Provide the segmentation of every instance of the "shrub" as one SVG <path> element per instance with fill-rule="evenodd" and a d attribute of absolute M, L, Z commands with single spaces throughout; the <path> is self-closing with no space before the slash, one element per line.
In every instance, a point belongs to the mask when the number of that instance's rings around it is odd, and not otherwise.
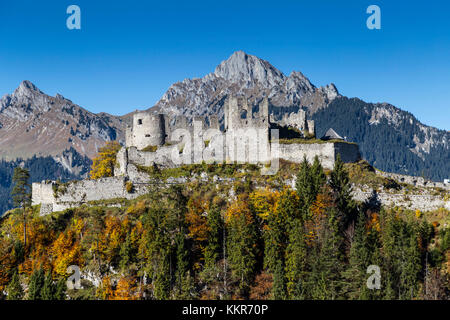
<path fill-rule="evenodd" d="M 134 186 L 132 182 L 131 181 L 127 181 L 126 184 L 126 190 L 128 193 L 132 193 L 134 190 Z"/>

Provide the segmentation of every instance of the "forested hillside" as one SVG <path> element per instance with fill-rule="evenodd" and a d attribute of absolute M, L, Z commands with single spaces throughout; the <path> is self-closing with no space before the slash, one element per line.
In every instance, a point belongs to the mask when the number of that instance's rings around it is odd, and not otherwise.
<path fill-rule="evenodd" d="M 256 187 L 249 178 L 259 168 L 249 165 L 200 165 L 171 169 L 170 174 L 198 168 L 210 175 L 235 178 L 231 184 L 200 180 L 178 185 L 157 184 L 149 186 L 149 193 L 134 200 L 114 199 L 40 217 L 36 206 L 27 219 L 27 243 L 23 243 L 23 215 L 18 208 L 0 221 L 0 293 L 8 294 L 2 298 L 30 299 L 447 299 L 449 295 L 450 232 L 448 228 L 433 220 L 436 215 L 449 216 L 445 208 L 435 213 L 385 208 L 351 201 L 350 182 L 346 168 L 338 160 L 333 171 L 325 173 L 317 160 L 312 165 L 303 162 L 297 170 L 296 190 L 277 183 L 277 177 L 266 177 L 272 186 L 265 189 Z M 80 266 L 83 277 L 81 290 L 65 290 L 64 283 L 69 265 Z M 381 289 L 367 288 L 367 267 L 374 264 L 380 268 Z M 113 202 L 122 204 L 121 208 L 107 206 Z M 164 170 L 156 170 L 155 174 L 165 176 Z"/>
<path fill-rule="evenodd" d="M 325 108 L 311 115 L 316 124 L 317 137 L 321 137 L 330 127 L 349 141 L 357 142 L 364 159 L 380 170 L 424 177 L 437 181 L 449 178 L 450 168 L 450 132 L 423 126 L 412 114 L 389 105 L 371 104 L 355 98 L 338 97 Z"/>

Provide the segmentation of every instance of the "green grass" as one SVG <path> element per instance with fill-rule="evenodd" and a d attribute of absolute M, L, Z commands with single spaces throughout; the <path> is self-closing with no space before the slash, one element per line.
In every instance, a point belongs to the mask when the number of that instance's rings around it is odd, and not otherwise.
<path fill-rule="evenodd" d="M 355 144 L 357 143 L 334 139 L 332 140 L 328 140 L 314 139 L 295 138 L 293 139 L 279 139 L 279 143 L 282 144 L 317 144 L 336 143 L 340 143 Z"/>
<path fill-rule="evenodd" d="M 158 146 L 150 145 L 146 147 L 141 150 L 141 151 L 148 152 L 156 152 L 156 151 L 158 148 Z"/>

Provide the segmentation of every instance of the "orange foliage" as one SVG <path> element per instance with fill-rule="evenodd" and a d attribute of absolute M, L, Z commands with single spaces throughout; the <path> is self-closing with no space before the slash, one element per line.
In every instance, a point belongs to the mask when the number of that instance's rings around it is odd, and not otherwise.
<path fill-rule="evenodd" d="M 273 279 L 271 274 L 265 272 L 261 272 L 263 273 L 257 275 L 255 278 L 254 284 L 250 289 L 250 299 L 253 300 L 266 300 L 270 299 L 273 283 Z"/>
<path fill-rule="evenodd" d="M 207 212 L 209 208 L 209 203 L 201 199 L 197 199 L 188 202 L 188 206 L 189 210 L 186 216 L 186 221 L 188 225 L 189 232 L 189 236 L 193 238 L 195 241 L 200 242 L 207 240 L 208 233 L 209 229 L 207 225 Z"/>
<path fill-rule="evenodd" d="M 367 224 L 367 229 L 369 234 L 371 231 L 372 230 L 376 230 L 374 231 L 380 232 L 381 228 L 380 225 L 380 221 L 379 214 L 374 212 L 370 214 L 370 218 Z"/>
<path fill-rule="evenodd" d="M 120 278 L 117 284 L 116 290 L 114 291 L 114 295 L 109 299 L 114 300 L 133 300 L 137 299 L 137 298 L 135 294 L 133 294 L 134 288 L 134 284 L 135 280 L 131 277 L 123 277 L 121 278 Z"/>

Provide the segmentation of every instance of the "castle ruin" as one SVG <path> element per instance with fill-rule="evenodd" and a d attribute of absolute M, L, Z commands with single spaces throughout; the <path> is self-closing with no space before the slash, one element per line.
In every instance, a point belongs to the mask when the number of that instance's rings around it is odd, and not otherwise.
<path fill-rule="evenodd" d="M 203 163 L 249 163 L 271 165 L 281 159 L 300 164 L 304 157 L 311 163 L 317 155 L 324 168 L 331 169 L 338 155 L 345 162 L 357 162 L 360 158 L 358 144 L 336 141 L 305 140 L 316 137 L 314 121 L 307 119 L 305 110 L 300 110 L 283 114 L 277 119 L 269 112 L 269 99 L 265 98 L 253 107 L 244 97 L 229 97 L 224 104 L 224 117 L 221 124 L 217 116 L 200 117 L 196 116 L 191 119 L 180 115 L 172 117 L 166 115 L 149 112 L 138 112 L 133 115 L 132 126 L 126 129 L 126 145 L 118 152 L 114 177 L 92 180 L 70 182 L 64 192 L 55 190 L 55 182 L 33 183 L 32 199 L 34 205 L 41 204 L 41 215 L 92 202 L 117 198 L 132 199 L 146 192 L 144 184 L 150 182 L 150 177 L 139 168 L 157 166 L 161 168 L 169 168 L 186 164 Z M 126 190 L 126 183 L 132 183 L 137 186 L 132 194 Z"/>

